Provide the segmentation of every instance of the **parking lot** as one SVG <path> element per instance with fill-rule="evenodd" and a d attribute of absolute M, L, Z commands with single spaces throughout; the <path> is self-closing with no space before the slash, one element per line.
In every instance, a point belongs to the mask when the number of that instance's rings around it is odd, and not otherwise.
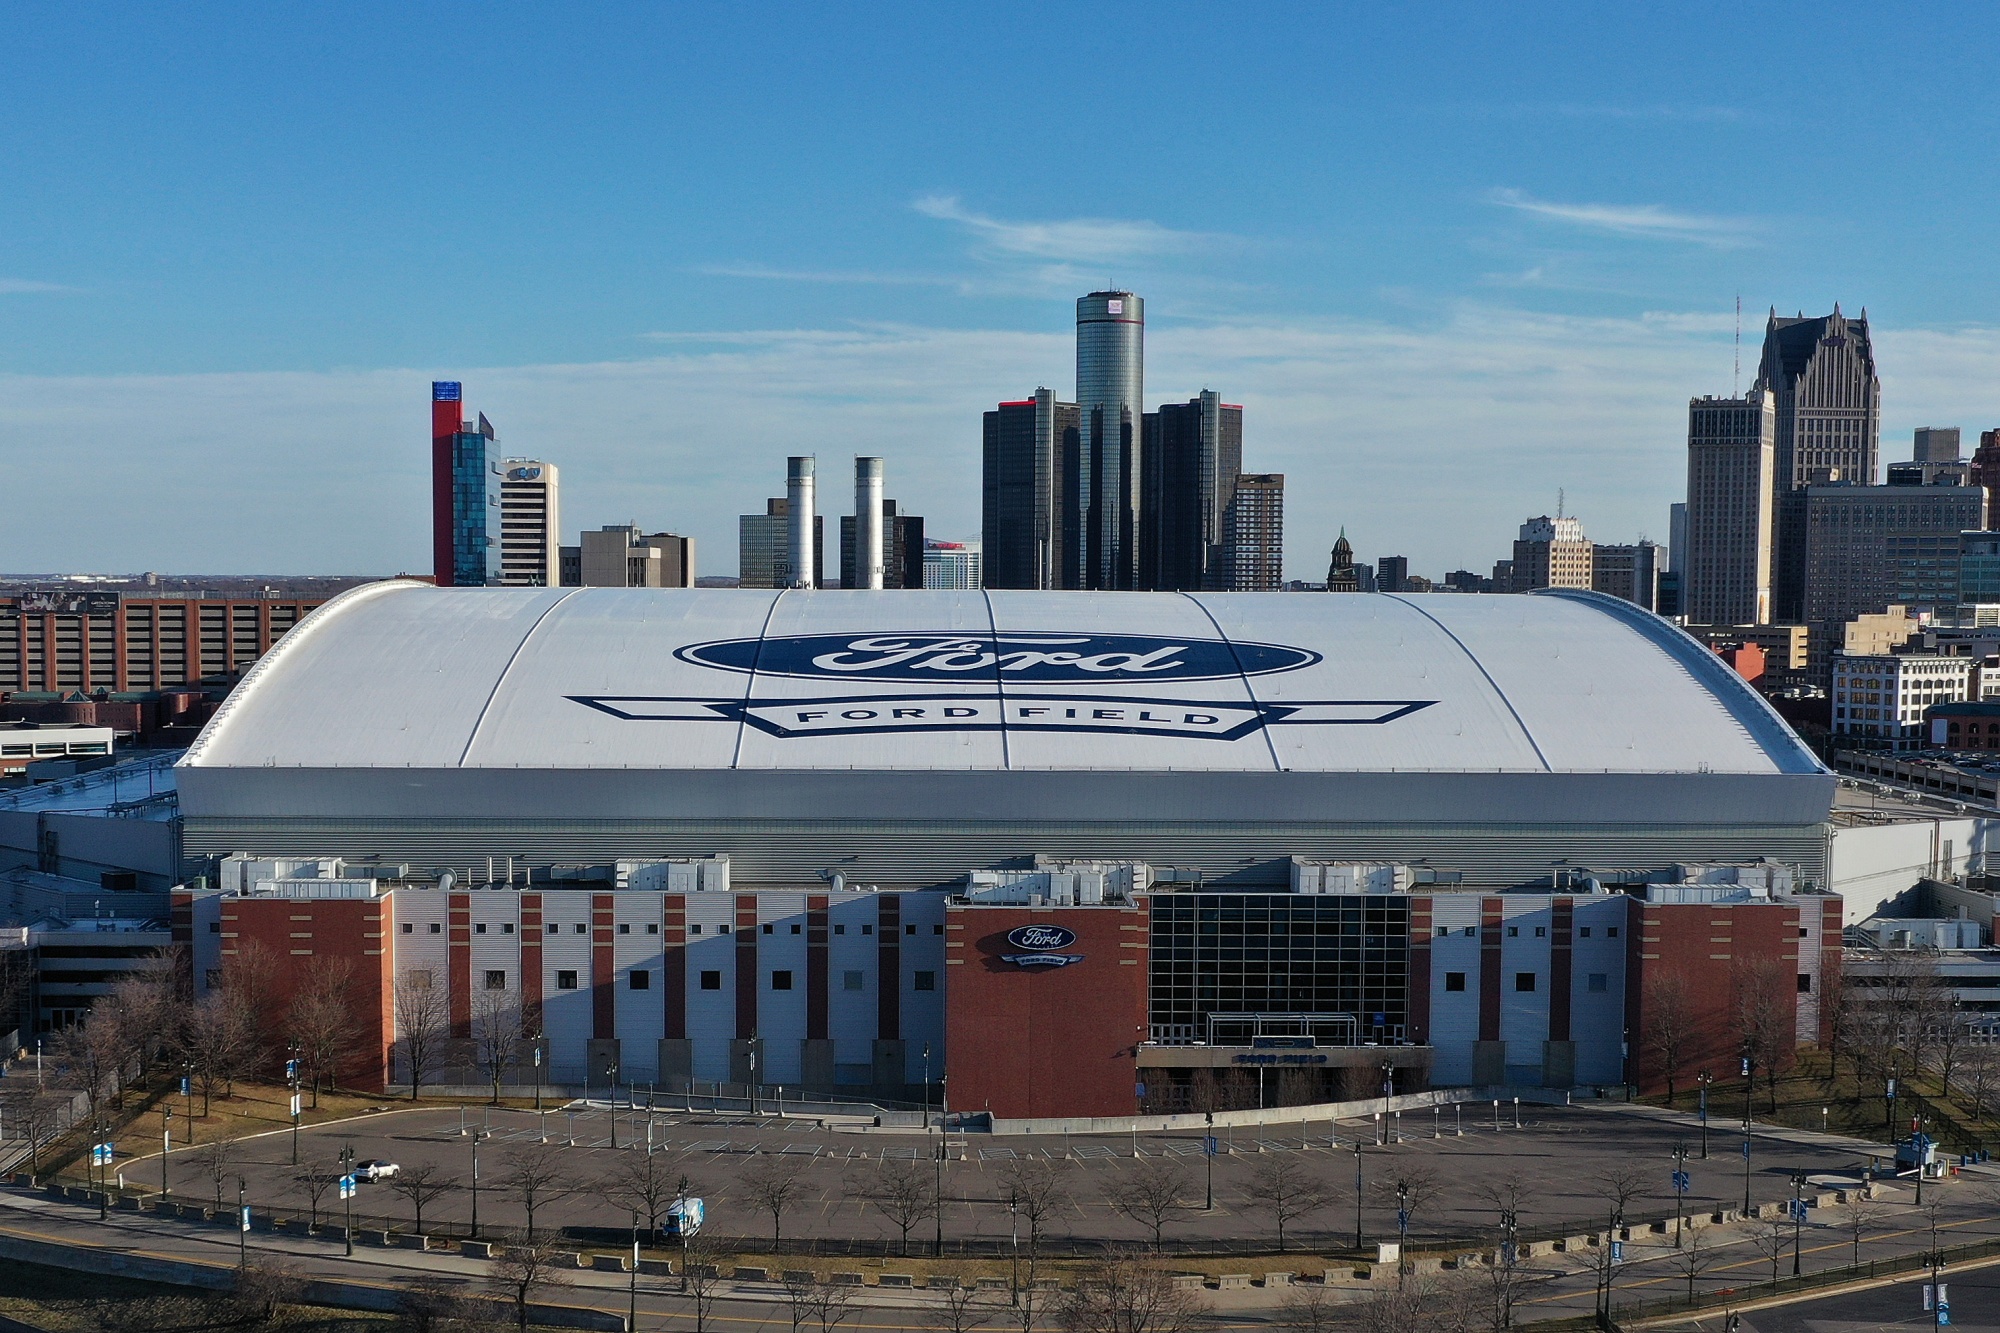
<path fill-rule="evenodd" d="M 1371 1241 L 1396 1235 L 1396 1180 L 1417 1180 L 1428 1197 L 1411 1206 L 1410 1233 L 1416 1241 L 1491 1237 L 1498 1226 L 1494 1190 L 1513 1185 L 1524 1237 L 1602 1225 L 1611 1207 L 1602 1175 L 1636 1170 L 1645 1188 L 1626 1208 L 1630 1219 L 1672 1214 L 1673 1147 L 1687 1145 L 1690 1211 L 1742 1203 L 1745 1176 L 1739 1136 L 1712 1131 L 1709 1161 L 1698 1159 L 1698 1139 L 1680 1127 L 1612 1109 L 1523 1106 L 1521 1128 L 1504 1108 L 1498 1130 L 1486 1107 L 1468 1107 L 1461 1126 L 1451 1108 L 1405 1116 L 1399 1141 L 1379 1146 L 1373 1122 L 1259 1127 L 1218 1132 L 1218 1154 L 1210 1160 L 1199 1133 L 1030 1137 L 948 1136 L 942 1167 L 932 1167 L 938 1135 L 833 1127 L 804 1119 L 598 1107 L 576 1109 L 400 1109 L 300 1132 L 296 1169 L 287 1132 L 233 1144 L 222 1171 L 224 1204 L 234 1206 L 239 1175 L 253 1207 L 304 1215 L 310 1204 L 298 1171 L 336 1168 L 344 1148 L 358 1160 L 389 1159 L 408 1171 L 428 1166 L 450 1189 L 424 1204 L 426 1230 L 464 1234 L 472 1221 L 474 1153 L 478 1158 L 478 1213 L 483 1231 L 525 1225 L 523 1167 L 543 1155 L 536 1222 L 585 1234 L 628 1226 L 629 1210 L 608 1184 L 651 1151 L 655 1171 L 707 1199 L 708 1232 L 724 1241 L 769 1242 L 772 1218 L 755 1203 L 749 1178 L 774 1172 L 798 1177 L 796 1196 L 782 1211 L 784 1239 L 866 1247 L 898 1239 L 892 1211 L 872 1196 L 919 1164 L 942 1178 L 944 1240 L 992 1253 L 1009 1243 L 1016 1220 L 1007 1207 L 1010 1174 L 1030 1162 L 1049 1162 L 1068 1198 L 1042 1228 L 1051 1247 L 1151 1240 L 1151 1230 L 1114 1208 L 1111 1200 L 1143 1171 L 1177 1177 L 1181 1209 L 1163 1229 L 1169 1247 L 1269 1250 L 1276 1236 L 1272 1208 L 1256 1196 L 1276 1169 L 1326 1196 L 1286 1225 L 1294 1247 L 1336 1249 L 1355 1243 L 1358 1136 L 1362 1234 Z M 1748 1173 L 1756 1201 L 1787 1197 L 1793 1170 L 1851 1177 L 1869 1164 L 1864 1155 L 1758 1137 Z M 353 1202 L 355 1225 L 411 1229 L 412 1204 L 389 1183 L 361 1184 Z M 215 1168 L 198 1146 L 174 1151 L 167 1170 L 173 1195 L 213 1203 Z M 157 1156 L 119 1163 L 130 1184 L 156 1188 L 160 1164 Z M 321 1221 L 343 1219 L 345 1206 L 330 1189 L 318 1204 Z M 912 1234 L 928 1244 L 938 1225 L 926 1214 Z"/>

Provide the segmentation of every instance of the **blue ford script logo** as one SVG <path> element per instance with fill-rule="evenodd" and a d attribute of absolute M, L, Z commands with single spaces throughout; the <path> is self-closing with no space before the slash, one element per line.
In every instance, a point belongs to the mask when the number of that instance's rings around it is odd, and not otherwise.
<path fill-rule="evenodd" d="M 1006 935 L 1008 945 L 1025 952 L 1003 955 L 1004 961 L 1023 967 L 1059 967 L 1083 961 L 1083 955 L 1058 952 L 1076 943 L 1074 931 L 1055 925 L 1037 924 L 1017 928 Z"/>
<path fill-rule="evenodd" d="M 1207 680 L 1296 670 L 1320 662 L 1320 654 L 1290 646 L 1121 634 L 999 633 L 973 631 L 791 636 L 716 641 L 680 647 L 674 656 L 693 664 L 733 671 L 808 678 L 913 682 L 995 680 L 1067 684 Z"/>

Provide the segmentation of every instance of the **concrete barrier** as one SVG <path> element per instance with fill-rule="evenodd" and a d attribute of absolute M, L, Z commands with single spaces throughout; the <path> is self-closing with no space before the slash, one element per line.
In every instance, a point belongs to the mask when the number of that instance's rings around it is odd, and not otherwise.
<path fill-rule="evenodd" d="M 640 1259 L 639 1270 L 642 1275 L 665 1276 L 672 1276 L 674 1269 L 670 1260 Z"/>
<path fill-rule="evenodd" d="M 911 1288 L 915 1285 L 913 1276 L 906 1274 L 897 1274 L 883 1273 L 877 1276 L 877 1285 L 884 1288 Z"/>
<path fill-rule="evenodd" d="M 721 1275 L 719 1267 L 712 1264 L 697 1264 L 689 1266 L 689 1273 L 712 1280 L 718 1280 Z"/>
<path fill-rule="evenodd" d="M 345 1243 L 348 1234 L 345 1224 L 325 1223 L 318 1228 L 319 1239 Z"/>
<path fill-rule="evenodd" d="M 739 1282 L 766 1282 L 770 1280 L 768 1268 L 757 1266 L 745 1266 L 739 1265 L 733 1270 L 732 1279 Z"/>
<path fill-rule="evenodd" d="M 1289 1287 L 1293 1285 L 1296 1277 L 1294 1272 L 1286 1271 L 1284 1272 L 1268 1272 L 1263 1275 L 1263 1284 L 1266 1288 Z"/>
<path fill-rule="evenodd" d="M 1010 1290 L 1010 1284 L 1008 1279 L 997 1277 L 979 1277 L 976 1281 L 976 1286 L 978 1290 L 1005 1292 Z"/>
<path fill-rule="evenodd" d="M 931 1274 L 925 1280 L 925 1286 L 930 1289 L 937 1290 L 957 1290 L 960 1285 L 960 1280 L 956 1275 L 944 1274 Z"/>
<path fill-rule="evenodd" d="M 136 1212 L 142 1211 L 144 1205 L 142 1200 L 136 1196 L 122 1195 L 113 1202 L 112 1207 L 115 1211 Z"/>
<path fill-rule="evenodd" d="M 356 1243 L 370 1245 L 383 1248 L 389 1247 L 392 1243 L 390 1235 L 386 1230 L 362 1229 L 356 1231 L 355 1236 Z"/>
<path fill-rule="evenodd" d="M 424 1235 L 408 1234 L 398 1234 L 393 1238 L 395 1245 L 399 1248 L 411 1249 L 425 1251 L 429 1249 L 429 1237 Z"/>
<path fill-rule="evenodd" d="M 782 1274 L 782 1281 L 788 1284 L 809 1284 L 817 1281 L 816 1273 L 809 1270 L 784 1270 Z M 991 1279 L 996 1282 L 1000 1279 Z"/>
<path fill-rule="evenodd" d="M 204 1222 L 210 1219 L 210 1211 L 206 1206 L 198 1204 L 183 1204 L 178 1206 L 177 1214 L 180 1219 L 185 1221 Z"/>
<path fill-rule="evenodd" d="M 865 1286 L 865 1275 L 857 1272 L 832 1272 L 829 1277 L 829 1284 L 836 1285 Z"/>
<path fill-rule="evenodd" d="M 1251 1274 L 1220 1274 L 1217 1280 L 1219 1290 L 1246 1290 L 1250 1288 L 1252 1281 Z"/>
<path fill-rule="evenodd" d="M 284 1223 L 283 1230 L 288 1234 L 303 1236 L 311 1236 L 314 1229 L 309 1219 L 292 1218 Z"/>
<path fill-rule="evenodd" d="M 460 1240 L 460 1254 L 465 1257 L 481 1259 L 492 1259 L 494 1246 L 492 1242 L 471 1240 Z"/>
<path fill-rule="evenodd" d="M 599 1271 L 623 1273 L 627 1271 L 625 1256 L 597 1254 L 590 1257 L 590 1267 L 595 1271 Z M 741 1278 L 742 1270 L 737 1270 L 739 1279 Z"/>
<path fill-rule="evenodd" d="M 1175 1274 L 1171 1276 L 1171 1281 L 1174 1288 L 1186 1290 L 1199 1290 L 1204 1288 L 1207 1280 L 1205 1276 L 1200 1274 Z"/>

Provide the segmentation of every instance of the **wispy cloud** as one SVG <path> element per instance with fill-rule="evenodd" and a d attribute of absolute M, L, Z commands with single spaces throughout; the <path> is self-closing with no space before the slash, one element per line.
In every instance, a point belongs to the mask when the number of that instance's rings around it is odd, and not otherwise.
<path fill-rule="evenodd" d="M 757 264 L 709 264 L 694 267 L 691 271 L 701 275 L 759 280 L 828 284 L 959 287 L 964 280 L 952 276 L 863 270 L 809 270 L 789 269 Z"/>
<path fill-rule="evenodd" d="M 935 219 L 957 223 L 993 249 L 1007 255 L 1066 262 L 1127 261 L 1189 251 L 1215 238 L 1206 234 L 1168 229 L 1152 221 L 1091 218 L 1077 218 L 1047 221 L 1004 221 L 966 208 L 955 195 L 932 195 L 919 198 L 912 204 L 917 212 Z"/>
<path fill-rule="evenodd" d="M 1674 211 L 1655 204 L 1627 205 L 1595 203 L 1570 204 L 1537 199 L 1517 189 L 1497 188 L 1487 193 L 1487 202 L 1542 219 L 1602 233 L 1645 239 L 1691 242 L 1720 248 L 1742 245 L 1750 240 L 1757 226 L 1752 219 Z"/>
<path fill-rule="evenodd" d="M 0 277 L 0 295 L 12 294 L 69 292 L 76 289 L 64 285 L 40 281 Z"/>

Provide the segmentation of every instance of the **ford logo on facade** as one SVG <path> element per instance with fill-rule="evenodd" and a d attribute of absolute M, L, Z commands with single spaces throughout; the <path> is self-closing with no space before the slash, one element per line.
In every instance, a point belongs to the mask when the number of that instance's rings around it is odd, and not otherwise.
<path fill-rule="evenodd" d="M 807 678 L 910 682 L 1005 681 L 1067 684 L 1209 680 L 1296 670 L 1320 662 L 1320 654 L 1303 649 L 1259 643 L 1122 634 L 1084 634 L 968 631 L 786 636 L 716 641 L 680 647 L 674 656 L 692 664 L 732 671 Z"/>
<path fill-rule="evenodd" d="M 1065 948 L 1075 943 L 1076 937 L 1073 931 L 1055 925 L 1031 925 L 1012 930 L 1006 937 L 1009 944 L 1017 948 L 1027 950 L 1049 950 Z"/>

